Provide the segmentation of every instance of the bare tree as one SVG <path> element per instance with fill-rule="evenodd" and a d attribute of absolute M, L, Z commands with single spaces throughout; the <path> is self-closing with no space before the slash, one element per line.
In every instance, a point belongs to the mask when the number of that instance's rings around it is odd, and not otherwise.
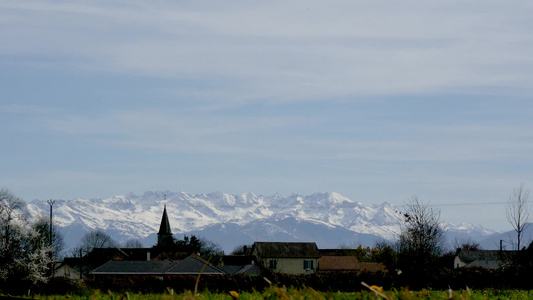
<path fill-rule="evenodd" d="M 444 232 L 440 227 L 440 210 L 432 208 L 427 204 L 421 203 L 417 197 L 413 196 L 409 201 L 404 204 L 404 210 L 403 214 L 404 220 L 399 241 L 399 263 L 401 268 L 406 271 L 410 271 L 422 275 L 422 271 L 426 271 L 433 267 L 438 257 L 442 254 L 444 242 Z"/>
<path fill-rule="evenodd" d="M 142 248 L 144 247 L 142 243 L 137 239 L 129 239 L 123 244 L 123 248 Z"/>
<path fill-rule="evenodd" d="M 516 232 L 517 234 L 517 249 L 520 250 L 521 242 L 523 233 L 527 228 L 530 224 L 529 223 L 531 215 L 530 214 L 530 208 L 527 200 L 529 195 L 529 191 L 525 189 L 524 184 L 521 184 L 520 187 L 514 189 L 514 194 L 510 197 L 506 207 L 506 216 L 508 221 Z"/>
<path fill-rule="evenodd" d="M 83 256 L 84 255 L 90 252 L 95 248 L 113 248 L 118 246 L 117 242 L 116 242 L 107 234 L 101 230 L 97 229 L 89 232 L 84 235 L 81 240 L 78 246 L 74 251 L 74 253 L 81 251 Z"/>
<path fill-rule="evenodd" d="M 476 242 L 471 238 L 462 238 L 464 239 L 455 238 L 452 243 L 452 250 L 456 250 L 456 251 L 460 249 L 462 251 L 475 251 L 482 250 L 482 248 L 480 244 Z"/>

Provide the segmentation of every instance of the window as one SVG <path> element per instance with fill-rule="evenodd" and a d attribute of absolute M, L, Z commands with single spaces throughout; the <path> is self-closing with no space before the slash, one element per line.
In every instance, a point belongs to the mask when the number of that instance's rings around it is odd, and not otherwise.
<path fill-rule="evenodd" d="M 304 270 L 312 270 L 313 268 L 313 260 L 304 260 L 303 264 Z"/>
<path fill-rule="evenodd" d="M 277 265 L 277 261 L 273 259 L 269 260 L 269 269 L 274 270 L 276 269 Z"/>

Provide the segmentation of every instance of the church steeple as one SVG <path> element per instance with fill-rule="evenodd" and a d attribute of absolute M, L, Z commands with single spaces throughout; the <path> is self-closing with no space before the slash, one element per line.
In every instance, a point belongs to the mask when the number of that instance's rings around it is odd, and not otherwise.
<path fill-rule="evenodd" d="M 171 229 L 166 209 L 166 205 L 165 204 L 159 231 L 157 235 L 158 237 L 158 245 L 166 244 L 169 241 L 173 241 Z"/>

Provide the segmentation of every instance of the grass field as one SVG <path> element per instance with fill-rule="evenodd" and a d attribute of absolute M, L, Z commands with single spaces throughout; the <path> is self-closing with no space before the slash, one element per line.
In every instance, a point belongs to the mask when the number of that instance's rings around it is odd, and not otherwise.
<path fill-rule="evenodd" d="M 69 299 L 73 300 L 80 299 L 106 299 L 121 300 L 126 299 L 130 300 L 141 299 L 166 299 L 170 300 L 187 299 L 297 299 L 466 299 L 533 299 L 533 292 L 528 291 L 508 290 L 488 290 L 472 291 L 467 289 L 460 291 L 434 291 L 430 290 L 410 291 L 406 289 L 402 290 L 382 291 L 377 287 L 373 287 L 375 291 L 370 290 L 354 293 L 320 292 L 307 288 L 300 289 L 280 287 L 274 286 L 262 292 L 243 292 L 217 293 L 203 292 L 195 295 L 191 292 L 176 294 L 171 290 L 162 294 L 152 294 L 112 293 L 96 292 L 90 295 L 77 296 L 73 295 L 63 296 L 36 296 L 35 299 Z"/>

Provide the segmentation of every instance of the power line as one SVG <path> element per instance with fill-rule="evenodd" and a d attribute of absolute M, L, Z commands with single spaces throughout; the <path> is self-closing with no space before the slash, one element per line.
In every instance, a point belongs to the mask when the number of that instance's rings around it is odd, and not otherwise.
<path fill-rule="evenodd" d="M 477 206 L 496 205 L 507 204 L 507 202 L 494 202 L 476 203 L 472 202 L 470 203 L 457 203 L 439 204 L 429 204 L 429 206 Z"/>

